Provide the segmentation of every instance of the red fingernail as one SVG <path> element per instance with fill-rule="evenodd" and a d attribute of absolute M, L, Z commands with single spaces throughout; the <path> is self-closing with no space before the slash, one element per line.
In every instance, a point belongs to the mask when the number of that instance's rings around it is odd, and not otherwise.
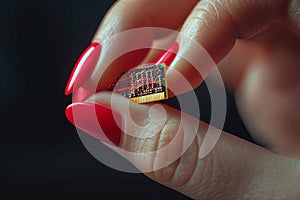
<path fill-rule="evenodd" d="M 101 49 L 101 45 L 98 43 L 92 43 L 82 54 L 76 63 L 68 81 L 67 85 L 65 89 L 65 94 L 68 95 L 72 93 L 74 89 L 78 88 L 82 82 L 88 78 L 89 78 L 95 67 L 100 56 Z"/>
<path fill-rule="evenodd" d="M 66 109 L 66 116 L 71 123 L 75 126 L 93 137 L 97 138 L 101 141 L 119 146 L 121 137 L 121 130 L 117 124 L 121 125 L 121 116 L 117 113 L 109 108 L 105 106 L 97 104 L 85 102 L 76 103 L 69 105 Z"/>
<path fill-rule="evenodd" d="M 167 65 L 168 66 L 170 66 L 173 61 L 175 58 L 179 48 L 179 44 L 176 42 L 174 43 L 168 48 L 164 51 L 155 59 L 154 63 L 159 64 L 163 64 L 163 63 Z"/>

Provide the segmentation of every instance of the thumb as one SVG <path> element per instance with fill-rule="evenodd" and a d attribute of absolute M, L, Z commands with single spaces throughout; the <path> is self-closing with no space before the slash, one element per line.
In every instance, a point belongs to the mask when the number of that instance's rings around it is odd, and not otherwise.
<path fill-rule="evenodd" d="M 180 47 L 176 58 L 168 71 L 167 76 L 169 84 L 177 88 L 182 92 L 186 91 L 177 80 L 177 74 L 183 75 L 191 84 L 195 88 L 199 86 L 207 76 L 210 71 L 215 65 L 211 60 L 218 64 L 230 51 L 238 39 L 248 40 L 257 35 L 274 23 L 280 22 L 292 28 L 299 36 L 300 32 L 300 23 L 299 0 L 274 0 L 270 1 L 244 0 L 200 0 L 194 7 L 182 26 L 179 36 L 177 39 Z M 173 71 L 180 72 L 175 74 Z M 231 71 L 232 75 L 236 73 Z"/>
<path fill-rule="evenodd" d="M 104 93 L 99 93 L 87 100 L 93 103 L 79 103 L 69 106 L 66 111 L 69 119 L 73 116 L 79 115 L 76 125 L 77 127 L 98 138 L 102 141 L 107 142 L 101 133 L 105 132 L 108 138 L 120 133 L 119 129 L 112 127 L 117 126 L 123 131 L 117 144 L 121 150 L 115 150 L 131 162 L 142 172 L 152 179 L 166 186 L 174 189 L 194 199 L 258 199 L 268 199 L 274 197 L 281 199 L 295 199 L 300 195 L 297 186 L 299 182 L 299 160 L 284 157 L 274 154 L 267 150 L 223 132 L 212 151 L 204 159 L 199 159 L 199 152 L 203 139 L 208 136 L 205 132 L 209 129 L 209 125 L 179 111 L 161 104 L 152 104 L 142 105 L 133 103 L 118 94 Z M 93 124 L 85 125 L 93 115 L 97 117 L 100 127 L 105 122 L 110 129 L 104 127 L 102 132 L 92 128 Z M 112 114 L 102 109 L 97 109 L 96 107 L 110 108 L 116 114 Z M 95 114 L 87 114 L 88 107 L 93 107 Z M 85 105 L 85 109 L 79 109 L 81 105 Z M 108 119 L 121 120 L 109 122 Z M 109 117 L 112 115 L 119 116 L 114 118 Z M 282 180 L 289 179 L 283 184 Z M 73 114 L 76 110 L 81 112 Z M 214 134 L 213 131 L 207 134 Z"/>

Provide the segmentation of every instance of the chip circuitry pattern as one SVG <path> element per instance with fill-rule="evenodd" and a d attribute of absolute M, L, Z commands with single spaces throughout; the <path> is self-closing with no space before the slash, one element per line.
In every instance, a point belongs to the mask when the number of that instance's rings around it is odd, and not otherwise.
<path fill-rule="evenodd" d="M 166 81 L 165 73 L 166 74 L 166 64 L 150 64 L 152 65 L 147 65 L 132 69 L 122 75 L 119 79 L 114 86 L 113 91 L 122 95 L 137 103 L 146 103 L 155 101 L 164 100 L 168 98 Z"/>

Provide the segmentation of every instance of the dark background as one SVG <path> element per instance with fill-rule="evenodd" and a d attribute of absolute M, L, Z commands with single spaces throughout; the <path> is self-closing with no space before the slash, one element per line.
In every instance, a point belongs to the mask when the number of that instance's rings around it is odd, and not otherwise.
<path fill-rule="evenodd" d="M 82 144 L 75 129 L 66 119 L 64 115 L 65 108 L 71 101 L 71 97 L 64 96 L 64 88 L 74 63 L 83 50 L 87 47 L 101 20 L 114 1 L 110 0 L 90 0 L 86 1 L 72 0 L 61 1 L 57 0 L 46 1 L 36 0 L 21 1 L 15 0 L 1 1 L 0 12 L 0 113 L 0 153 L 1 157 L 0 174 L 0 195 L 9 195 L 11 200 L 19 197 L 30 198 L 57 199 L 117 199 L 121 198 L 130 199 L 138 197 L 140 199 L 159 199 L 164 197 L 168 199 L 185 199 L 182 195 L 150 180 L 141 174 L 130 174 L 117 171 L 105 166 L 92 157 Z M 228 92 L 228 110 L 226 122 L 224 129 L 229 132 L 238 133 L 240 137 L 251 140 L 237 113 L 232 95 Z M 204 120 L 208 121 L 209 105 L 204 85 L 196 89 L 200 97 L 201 110 Z"/>

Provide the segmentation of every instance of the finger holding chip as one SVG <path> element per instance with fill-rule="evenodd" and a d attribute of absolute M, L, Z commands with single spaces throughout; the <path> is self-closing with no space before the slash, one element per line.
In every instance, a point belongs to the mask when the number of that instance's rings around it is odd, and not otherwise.
<path fill-rule="evenodd" d="M 178 94 L 186 91 L 176 75 L 182 75 L 195 88 L 205 79 L 212 66 L 203 61 L 208 57 L 202 55 L 197 49 L 193 49 L 191 43 L 182 37 L 175 40 L 179 43 L 178 57 L 174 59 L 171 65 L 163 61 L 172 57 L 169 53 L 164 53 L 152 64 L 143 65 L 143 59 L 153 52 L 152 45 L 155 40 L 167 35 L 155 34 L 149 29 L 126 40 L 106 40 L 122 32 L 143 27 L 157 26 L 175 30 L 181 29 L 182 34 L 202 45 L 216 63 L 220 61 L 232 48 L 237 39 L 248 39 L 259 33 L 275 20 L 281 20 L 293 26 L 299 32 L 299 22 L 298 1 L 276 0 L 272 1 L 238 0 L 229 1 L 211 0 L 194 1 L 170 0 L 124 0 L 118 2 L 107 15 L 92 43 L 101 43 L 101 57 L 97 44 L 80 58 L 89 60 L 93 64 L 92 69 L 86 70 L 81 61 L 77 64 L 80 69 L 85 69 L 86 76 L 76 83 L 76 87 L 67 87 L 76 90 L 75 96 L 81 93 L 76 100 L 84 102 L 71 104 L 66 111 L 68 119 L 77 127 L 103 142 L 109 144 L 118 150 L 123 149 L 134 152 L 153 152 L 166 146 L 170 147 L 165 154 L 155 154 L 151 156 L 135 157 L 137 166 L 156 166 L 160 160 L 168 161 L 169 156 L 179 152 L 193 133 L 197 135 L 182 156 L 166 167 L 146 173 L 149 177 L 194 199 L 238 199 L 242 198 L 261 199 L 267 199 L 273 195 L 280 199 L 296 199 L 300 196 L 298 187 L 299 183 L 299 160 L 286 157 L 277 154 L 226 133 L 223 133 L 212 152 L 203 159 L 199 159 L 199 149 L 205 139 L 200 135 L 211 126 L 193 118 L 188 118 L 187 122 L 197 120 L 200 130 L 181 129 L 178 135 L 176 132 L 183 113 L 170 107 L 159 104 L 136 104 L 131 102 L 144 103 L 160 100 L 167 97 L 168 86 L 182 89 Z M 147 125 L 135 133 L 127 113 L 126 105 L 130 105 L 138 125 Z M 116 101 L 118 106 L 111 106 L 111 97 L 114 93 L 98 91 L 106 90 L 109 85 L 111 90 L 132 100 L 131 101 L 118 95 Z M 193 64 L 184 59 L 192 56 L 200 64 L 204 73 L 199 73 Z M 120 53 L 122 49 L 135 46 L 144 47 L 121 54 L 115 61 L 111 56 Z M 169 145 L 177 135 L 183 138 L 175 145 Z M 123 134 L 122 130 L 132 130 L 131 134 Z M 94 54 L 90 51 L 97 52 L 97 56 L 93 56 L 92 62 L 89 58 Z M 287 184 L 279 184 L 288 176 Z M 140 136 L 140 133 L 147 137 L 129 137 L 133 135 Z M 93 93 L 97 93 L 86 101 L 87 97 Z M 110 64 L 109 59 L 114 60 Z M 147 110 L 150 114 L 150 121 Z"/>

